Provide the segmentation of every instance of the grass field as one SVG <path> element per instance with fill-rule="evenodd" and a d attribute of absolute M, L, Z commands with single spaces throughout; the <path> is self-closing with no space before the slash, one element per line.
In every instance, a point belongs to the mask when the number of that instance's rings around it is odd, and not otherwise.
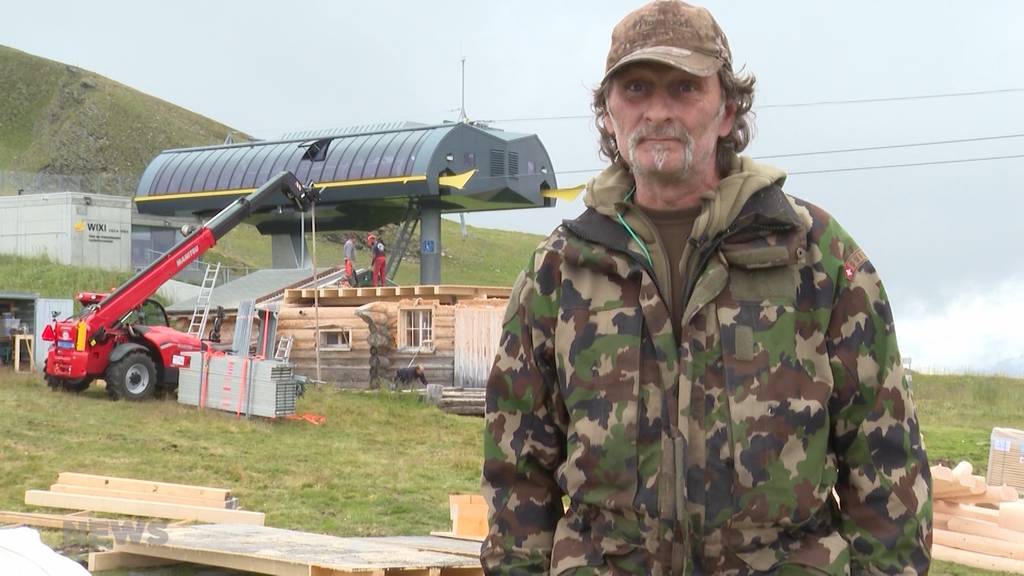
<path fill-rule="evenodd" d="M 311 390 L 300 402 L 299 409 L 327 416 L 326 424 L 318 427 L 303 422 L 248 420 L 210 411 L 202 412 L 166 400 L 139 404 L 109 402 L 97 387 L 79 395 L 51 393 L 36 377 L 0 372 L 0 479 L 0 509 L 21 510 L 24 490 L 47 488 L 62 470 L 231 487 L 246 509 L 265 511 L 268 525 L 341 535 L 422 534 L 448 526 L 447 493 L 477 491 L 482 454 L 481 419 L 446 415 L 408 395 Z M 974 376 L 915 376 L 914 391 L 931 461 L 970 460 L 981 474 L 986 468 L 989 432 L 993 426 L 1024 428 L 1024 414 L 1018 409 L 1024 396 L 1023 380 Z M 938 562 L 931 573 L 964 576 L 995 574 Z"/>

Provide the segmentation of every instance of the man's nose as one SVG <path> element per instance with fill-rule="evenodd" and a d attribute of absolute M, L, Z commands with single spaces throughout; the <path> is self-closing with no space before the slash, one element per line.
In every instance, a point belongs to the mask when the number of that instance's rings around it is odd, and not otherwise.
<path fill-rule="evenodd" d="M 655 90 L 648 101 L 648 105 L 645 110 L 644 118 L 655 125 L 671 118 L 671 102 L 666 91 L 662 89 Z"/>

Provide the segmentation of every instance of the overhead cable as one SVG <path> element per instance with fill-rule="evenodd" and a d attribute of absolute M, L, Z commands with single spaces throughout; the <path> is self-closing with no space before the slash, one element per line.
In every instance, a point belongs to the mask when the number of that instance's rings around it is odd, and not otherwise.
<path fill-rule="evenodd" d="M 907 101 L 948 98 L 969 97 L 1024 92 L 1024 88 L 1006 88 L 1000 89 L 917 95 L 838 100 L 827 100 L 796 103 L 766 104 L 756 105 L 754 110 L 793 108 L 842 105 Z M 594 118 L 593 114 L 584 115 L 562 115 L 507 118 L 487 120 L 485 122 L 492 123 L 508 122 L 547 121 L 590 119 Z"/>

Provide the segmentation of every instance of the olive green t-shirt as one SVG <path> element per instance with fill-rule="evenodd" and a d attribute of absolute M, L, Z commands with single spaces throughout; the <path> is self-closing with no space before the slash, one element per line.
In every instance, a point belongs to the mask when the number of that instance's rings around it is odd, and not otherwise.
<path fill-rule="evenodd" d="M 643 210 L 655 227 L 661 244 L 665 249 L 670 269 L 673 275 L 671 281 L 672 293 L 669 297 L 670 312 L 673 320 L 673 329 L 678 341 L 681 322 L 685 304 L 682 300 L 686 282 L 684 267 L 681 261 L 684 250 L 691 233 L 695 221 L 700 213 L 700 205 L 692 208 L 663 211 L 646 208 Z"/>

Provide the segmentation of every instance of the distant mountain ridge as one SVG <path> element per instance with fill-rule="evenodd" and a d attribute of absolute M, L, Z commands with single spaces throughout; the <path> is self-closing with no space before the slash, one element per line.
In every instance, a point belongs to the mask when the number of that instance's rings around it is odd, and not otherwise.
<path fill-rule="evenodd" d="M 221 144 L 230 132 L 236 142 L 250 140 L 249 136 L 220 123 L 87 70 L 39 57 L 0 45 L 0 170 L 36 173 L 76 175 L 109 175 L 136 182 L 150 160 L 164 149 Z M 131 193 L 135 188 L 110 192 Z M 15 190 L 0 190 L 0 194 L 10 194 Z"/>

